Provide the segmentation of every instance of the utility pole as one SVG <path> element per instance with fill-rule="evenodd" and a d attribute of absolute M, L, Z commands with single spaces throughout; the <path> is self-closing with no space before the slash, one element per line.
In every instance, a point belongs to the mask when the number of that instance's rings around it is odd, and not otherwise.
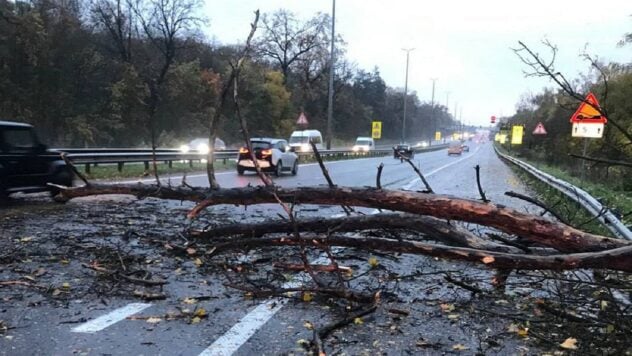
<path fill-rule="evenodd" d="M 458 123 L 457 112 L 458 102 L 455 102 L 454 107 L 454 113 L 453 118 L 457 126 L 458 129 Z M 453 132 L 454 134 L 454 131 Z"/>
<path fill-rule="evenodd" d="M 406 121 L 407 107 L 407 92 L 408 78 L 409 58 L 410 52 L 414 50 L 416 48 L 411 48 L 407 49 L 403 49 L 401 50 L 406 51 L 406 62 L 405 83 L 404 100 L 403 113 L 402 132 L 401 139 L 401 143 L 405 142 Z"/>
<path fill-rule="evenodd" d="M 449 108 L 448 103 L 449 105 L 449 99 L 450 91 L 446 91 L 446 105 L 445 105 L 447 113 L 449 114 Z"/>
<path fill-rule="evenodd" d="M 332 0 L 332 11 L 331 34 L 331 41 L 329 77 L 328 103 L 327 122 L 327 135 L 326 145 L 327 149 L 331 149 L 332 133 L 333 100 L 334 83 L 334 70 L 335 56 L 334 52 L 335 48 L 335 5 L 336 1 Z"/>
<path fill-rule="evenodd" d="M 430 146 L 434 139 L 436 131 L 436 124 L 434 114 L 435 110 L 434 105 L 435 85 L 437 78 L 431 78 L 432 82 L 432 86 L 431 107 L 431 126 L 432 130 L 430 140 Z"/>

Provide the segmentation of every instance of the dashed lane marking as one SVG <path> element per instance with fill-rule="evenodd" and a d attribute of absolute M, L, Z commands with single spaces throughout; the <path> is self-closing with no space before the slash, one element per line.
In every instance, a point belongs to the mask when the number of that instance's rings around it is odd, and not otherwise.
<path fill-rule="evenodd" d="M 109 313 L 73 328 L 71 331 L 78 333 L 94 333 L 104 329 L 114 324 L 151 306 L 153 304 L 141 303 L 132 303 L 114 310 Z"/>

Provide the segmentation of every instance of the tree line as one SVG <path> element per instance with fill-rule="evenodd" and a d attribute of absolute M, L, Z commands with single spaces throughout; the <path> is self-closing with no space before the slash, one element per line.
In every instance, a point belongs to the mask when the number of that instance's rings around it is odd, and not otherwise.
<path fill-rule="evenodd" d="M 222 84 L 230 71 L 241 45 L 216 44 L 203 34 L 210 25 L 201 12 L 201 0 L 0 0 L 0 117 L 4 120 L 28 122 L 36 126 L 45 142 L 58 147 L 124 147 L 149 146 L 153 141 L 157 146 L 172 147 L 197 137 L 208 137 L 210 118 L 215 114 Z M 296 119 L 301 111 L 305 112 L 311 128 L 326 131 L 330 33 L 331 18 L 326 14 L 319 13 L 304 21 L 291 12 L 281 9 L 263 16 L 255 37 L 253 53 L 243 67 L 239 82 L 242 115 L 247 118 L 252 136 L 287 137 L 296 127 Z M 395 141 L 401 137 L 404 95 L 403 89 L 386 85 L 377 68 L 365 71 L 345 57 L 345 41 L 337 35 L 335 45 L 333 130 L 336 141 L 351 141 L 357 136 L 369 136 L 371 121 L 383 121 L 382 138 Z M 414 92 L 407 94 L 407 140 L 430 139 L 436 126 L 445 135 L 457 129 L 457 123 L 446 107 L 422 101 Z M 233 106 L 229 103 L 221 107 L 218 135 L 229 144 L 238 144 L 241 138 Z M 249 28 L 243 28 L 244 38 Z"/>

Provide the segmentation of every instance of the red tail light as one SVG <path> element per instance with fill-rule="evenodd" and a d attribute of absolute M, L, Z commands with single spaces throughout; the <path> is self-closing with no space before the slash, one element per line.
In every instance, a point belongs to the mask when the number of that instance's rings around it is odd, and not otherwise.
<path fill-rule="evenodd" d="M 243 147 L 239 149 L 239 153 L 242 154 L 248 153 L 249 152 L 247 148 L 245 147 Z"/>
<path fill-rule="evenodd" d="M 265 149 L 261 151 L 262 156 L 267 156 L 272 155 L 272 150 L 270 149 Z"/>

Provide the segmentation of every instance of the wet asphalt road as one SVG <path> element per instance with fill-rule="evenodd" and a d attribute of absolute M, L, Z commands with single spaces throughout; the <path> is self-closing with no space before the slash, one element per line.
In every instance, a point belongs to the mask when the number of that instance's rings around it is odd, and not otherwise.
<path fill-rule="evenodd" d="M 164 316 L 167 312 L 192 306 L 181 304 L 184 298 L 203 295 L 212 297 L 198 304 L 209 312 L 210 316 L 195 325 L 177 321 L 163 321 L 154 324 L 141 320 L 124 319 L 104 329 L 90 333 L 71 332 L 74 327 L 139 300 L 116 298 L 107 301 L 83 299 L 73 300 L 64 308 L 41 305 L 13 308 L 4 304 L 0 319 L 19 327 L 0 339 L 0 355 L 199 355 L 245 316 L 263 301 L 244 299 L 241 294 L 225 289 L 219 281 L 201 274 L 198 279 L 187 279 L 171 276 L 165 290 L 169 298 L 163 301 L 147 302 L 151 306 L 133 315 L 140 316 Z M 481 182 L 489 198 L 495 203 L 526 209 L 521 202 L 507 198 L 502 194 L 508 189 L 527 194 L 527 189 L 495 155 L 490 144 L 470 144 L 470 151 L 460 156 L 447 157 L 447 149 L 415 155 L 414 161 L 418 164 L 436 193 L 479 199 L 473 166 L 481 165 Z M 434 338 L 444 345 L 458 343 L 476 345 L 479 330 L 475 328 L 467 329 L 467 319 L 457 326 L 440 318 L 434 321 L 409 318 L 410 322 L 398 324 L 396 333 L 391 325 L 384 332 L 367 327 L 365 331 L 353 331 L 353 338 L 337 337 L 337 345 L 325 345 L 350 354 L 374 354 L 380 352 L 391 354 L 433 354 L 432 350 L 418 349 L 421 335 Z M 329 309 L 321 305 L 291 301 L 249 336 L 236 337 L 245 343 L 237 350 L 236 355 L 300 353 L 302 349 L 296 344 L 299 339 L 311 339 L 311 332 L 303 327 L 304 321 L 309 320 L 319 326 L 332 320 Z M 392 189 L 422 190 L 423 186 L 411 168 L 406 163 L 387 157 L 331 162 L 325 163 L 334 182 L 341 186 L 375 186 L 377 166 L 383 162 L 382 187 Z M 286 175 L 274 180 L 281 186 L 312 186 L 326 183 L 317 164 L 301 165 L 297 176 Z M 259 184 L 259 178 L 252 173 L 240 177 L 234 172 L 222 172 L 217 176 L 222 187 L 237 187 Z M 313 215 L 330 216 L 342 213 L 339 207 L 306 206 L 300 211 L 303 216 Z M 427 308 L 435 308 L 431 302 L 418 309 L 411 304 L 415 293 L 409 291 L 399 301 L 413 312 L 418 311 L 421 318 L 426 318 Z M 399 262 L 403 270 L 413 271 L 428 261 L 419 262 L 412 257 L 403 257 Z M 243 208 L 239 208 L 244 217 L 253 212 L 262 212 L 272 216 L 280 209 L 275 205 L 266 205 L 244 213 Z M 191 175 L 186 179 L 190 185 L 206 186 L 206 176 Z M 449 262 L 439 262 L 447 267 L 462 268 Z M 501 349 L 499 353 L 512 353 L 516 349 Z M 197 266 L 190 264 L 184 268 L 194 271 Z M 450 334 L 441 331 L 454 326 Z"/>

